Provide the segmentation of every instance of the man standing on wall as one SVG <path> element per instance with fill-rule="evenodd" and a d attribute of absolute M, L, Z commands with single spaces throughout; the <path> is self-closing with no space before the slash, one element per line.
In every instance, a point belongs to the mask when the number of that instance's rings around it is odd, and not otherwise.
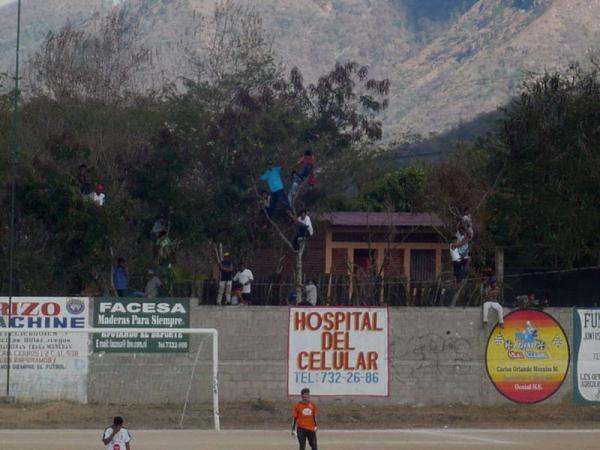
<path fill-rule="evenodd" d="M 244 304 L 249 305 L 252 303 L 251 294 L 251 284 L 254 279 L 253 274 L 251 270 L 247 268 L 244 262 L 240 262 L 239 272 L 234 276 L 233 281 L 240 284 L 242 288 L 241 293 L 242 299 Z"/>
<path fill-rule="evenodd" d="M 217 305 L 221 305 L 222 303 L 223 294 L 225 294 L 225 304 L 230 304 L 231 302 L 232 281 L 233 273 L 233 266 L 228 252 L 223 255 L 223 260 L 219 262 L 220 279 L 219 284 L 217 302 L 216 300 Z"/>
<path fill-rule="evenodd" d="M 123 418 L 117 415 L 113 420 L 113 425 L 106 428 L 103 434 L 102 441 L 106 448 L 106 450 L 131 450 L 130 442 L 131 440 L 131 436 L 126 428 L 123 427 Z"/>
<path fill-rule="evenodd" d="M 293 420 L 292 425 L 292 436 L 295 437 L 296 435 L 299 443 L 299 450 L 305 450 L 306 446 L 306 440 L 308 440 L 311 450 L 317 450 L 317 435 L 316 437 L 317 425 L 316 418 L 317 410 L 316 405 L 310 401 L 310 391 L 307 387 L 301 390 L 301 396 L 302 400 L 295 405 L 292 411 Z"/>

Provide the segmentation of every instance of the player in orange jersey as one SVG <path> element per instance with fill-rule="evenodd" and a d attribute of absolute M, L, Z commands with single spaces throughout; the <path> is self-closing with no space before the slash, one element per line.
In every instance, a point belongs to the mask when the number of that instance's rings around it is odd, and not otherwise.
<path fill-rule="evenodd" d="M 317 428 L 317 423 L 316 419 L 317 409 L 315 404 L 310 401 L 310 391 L 307 387 L 301 390 L 301 394 L 302 400 L 295 405 L 292 411 L 293 422 L 292 423 L 292 436 L 297 436 L 299 444 L 299 450 L 305 450 L 306 446 L 306 440 L 308 440 L 311 450 L 317 450 L 317 438 L 316 434 Z"/>

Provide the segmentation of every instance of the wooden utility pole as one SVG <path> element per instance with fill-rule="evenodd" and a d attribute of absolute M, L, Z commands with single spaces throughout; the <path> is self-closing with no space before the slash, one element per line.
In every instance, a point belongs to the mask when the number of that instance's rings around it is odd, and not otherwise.
<path fill-rule="evenodd" d="M 495 253 L 495 274 L 497 282 L 501 285 L 504 281 L 504 249 L 500 247 L 497 247 Z"/>

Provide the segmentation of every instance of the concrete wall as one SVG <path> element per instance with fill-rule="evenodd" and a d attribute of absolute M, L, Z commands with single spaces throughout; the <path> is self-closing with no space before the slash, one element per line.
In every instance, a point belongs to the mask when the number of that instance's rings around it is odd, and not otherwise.
<path fill-rule="evenodd" d="M 413 405 L 452 404 L 458 403 L 484 405 L 499 404 L 509 402 L 496 391 L 487 376 L 485 365 L 485 348 L 491 325 L 484 329 L 481 324 L 481 310 L 477 308 L 390 308 L 390 399 L 361 397 L 361 402 L 380 403 L 390 402 Z M 268 400 L 283 400 L 287 398 L 287 332 L 288 310 L 283 307 L 195 307 L 192 312 L 191 326 L 216 328 L 219 332 L 220 346 L 220 396 L 222 401 L 230 401 L 261 397 Z M 197 354 L 199 358 L 192 384 L 191 401 L 210 400 L 210 338 L 205 340 L 200 352 L 196 352 L 200 338 L 194 338 L 194 347 L 188 355 L 137 355 L 91 354 L 88 399 L 91 403 L 118 399 L 123 402 L 180 402 L 185 399 Z M 571 343 L 572 338 L 571 309 L 547 309 L 563 327 Z M 559 402 L 565 397 L 571 397 L 571 378 L 569 374 L 559 392 L 548 401 Z M 341 397 L 349 401 L 355 399 Z"/>

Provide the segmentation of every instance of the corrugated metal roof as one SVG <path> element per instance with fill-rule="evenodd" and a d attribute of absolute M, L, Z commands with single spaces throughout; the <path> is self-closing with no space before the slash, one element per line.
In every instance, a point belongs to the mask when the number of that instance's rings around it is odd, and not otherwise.
<path fill-rule="evenodd" d="M 315 220 L 328 222 L 332 225 L 341 226 L 360 226 L 387 227 L 391 226 L 406 227 L 430 227 L 434 226 L 439 227 L 443 226 L 443 222 L 434 214 L 426 213 L 397 213 L 375 212 L 332 212 L 328 213 L 323 213 L 315 215 Z"/>

